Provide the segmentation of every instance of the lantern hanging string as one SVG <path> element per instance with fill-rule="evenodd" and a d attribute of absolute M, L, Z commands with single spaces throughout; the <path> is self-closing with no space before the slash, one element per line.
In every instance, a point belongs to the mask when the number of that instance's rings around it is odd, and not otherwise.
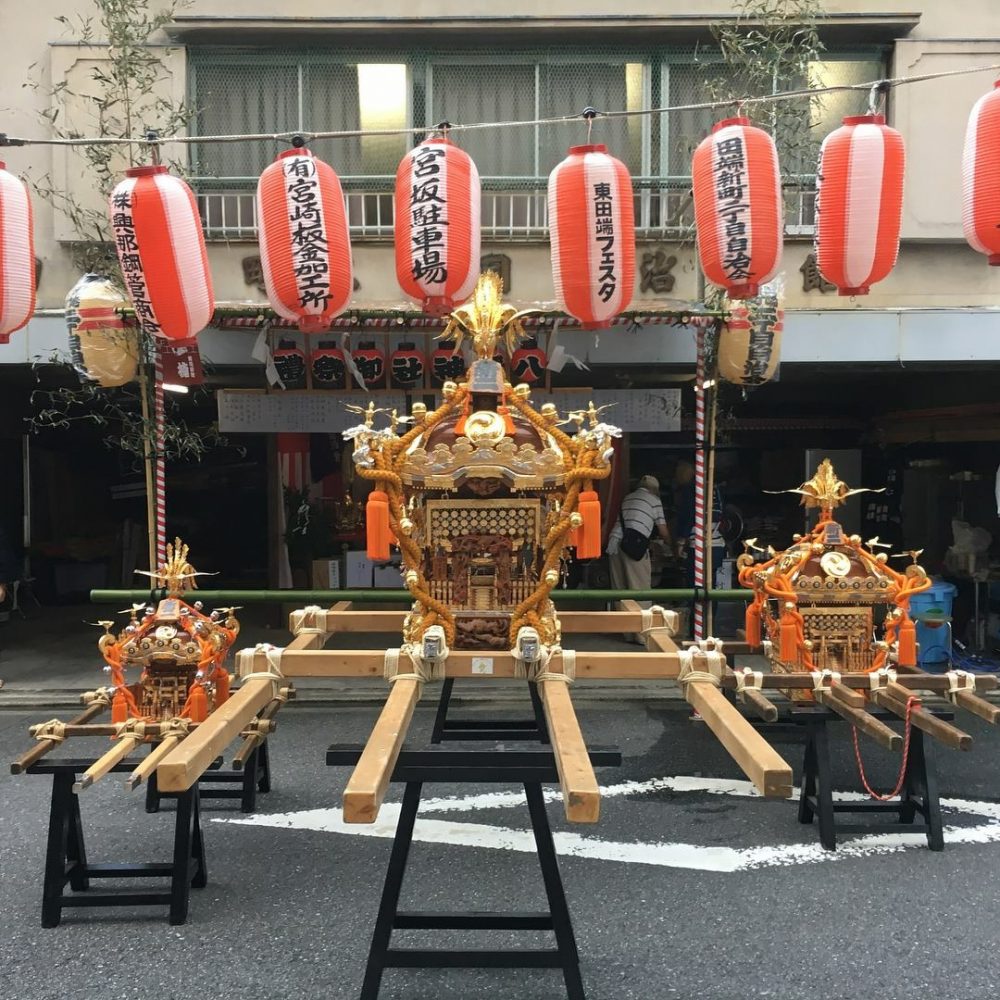
<path fill-rule="evenodd" d="M 461 124 L 447 123 L 448 133 L 499 128 L 533 127 L 564 124 L 586 118 L 593 111 L 593 117 L 609 119 L 651 116 L 680 112 L 718 109 L 808 99 L 825 94 L 851 92 L 871 93 L 875 88 L 883 94 L 895 87 L 976 73 L 1000 72 L 1000 63 L 876 80 L 860 83 L 804 88 L 754 96 L 731 97 L 706 102 L 638 109 L 602 110 L 588 108 L 582 113 L 542 118 Z M 291 142 L 298 136 L 308 141 L 323 139 L 347 139 L 367 137 L 411 135 L 430 135 L 440 131 L 441 124 L 388 129 L 362 129 L 327 131 L 298 131 L 217 135 L 132 136 L 116 137 L 102 135 L 86 137 L 16 137 L 0 131 L 0 148 L 36 145 L 66 146 L 127 145 L 160 146 L 168 143 L 177 144 L 230 143 L 262 141 Z"/>
<path fill-rule="evenodd" d="M 156 541 L 157 563 L 155 570 L 166 561 L 166 496 L 165 463 L 166 440 L 165 435 L 165 406 L 162 349 L 157 338 L 152 337 L 152 349 L 154 357 L 154 413 L 155 435 L 155 486 L 156 508 Z"/>

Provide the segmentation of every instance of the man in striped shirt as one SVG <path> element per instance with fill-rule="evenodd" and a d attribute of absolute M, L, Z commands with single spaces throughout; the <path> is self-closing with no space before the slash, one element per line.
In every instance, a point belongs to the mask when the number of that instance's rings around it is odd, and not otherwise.
<path fill-rule="evenodd" d="M 668 542 L 670 538 L 660 497 L 659 481 L 651 475 L 645 475 L 639 481 L 637 488 L 625 496 L 622 502 L 620 514 L 612 528 L 607 545 L 612 586 L 617 589 L 628 590 L 647 590 L 651 588 L 651 561 L 648 547 L 642 558 L 635 560 L 619 549 L 625 527 L 637 532 L 648 539 L 655 533 L 662 539 Z M 642 643 L 642 636 L 632 635 L 625 638 Z"/>

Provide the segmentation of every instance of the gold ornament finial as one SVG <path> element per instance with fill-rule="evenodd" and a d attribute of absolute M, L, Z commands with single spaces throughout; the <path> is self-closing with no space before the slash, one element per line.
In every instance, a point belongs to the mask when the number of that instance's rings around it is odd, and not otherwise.
<path fill-rule="evenodd" d="M 445 328 L 438 339 L 445 341 L 454 341 L 456 353 L 465 339 L 469 340 L 479 359 L 493 360 L 498 342 L 502 340 L 510 354 L 519 341 L 527 336 L 520 319 L 529 312 L 519 312 L 511 306 L 502 304 L 503 284 L 501 277 L 493 271 L 484 271 L 479 278 L 471 302 L 453 311 Z"/>
<path fill-rule="evenodd" d="M 170 597 L 176 597 L 188 590 L 197 589 L 196 577 L 214 574 L 197 572 L 188 560 L 189 547 L 177 537 L 173 544 L 167 542 L 165 562 L 154 572 L 136 570 L 138 574 L 150 577 L 160 587 L 164 588 Z"/>
<path fill-rule="evenodd" d="M 795 489 L 779 491 L 764 491 L 772 494 L 779 493 L 799 494 L 802 498 L 801 505 L 807 508 L 818 508 L 824 511 L 830 511 L 842 505 L 852 496 L 869 492 L 882 493 L 885 489 L 850 489 L 847 484 L 837 478 L 832 462 L 828 459 L 824 459 L 819 466 L 815 475 Z"/>

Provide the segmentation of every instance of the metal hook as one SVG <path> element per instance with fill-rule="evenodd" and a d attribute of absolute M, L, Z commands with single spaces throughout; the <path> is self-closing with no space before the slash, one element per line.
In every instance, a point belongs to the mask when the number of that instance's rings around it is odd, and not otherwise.
<path fill-rule="evenodd" d="M 145 135 L 146 142 L 149 144 L 152 163 L 155 166 L 159 166 L 161 162 L 158 131 L 154 129 L 147 129 Z"/>
<path fill-rule="evenodd" d="M 874 83 L 870 89 L 867 115 L 877 115 L 880 99 L 884 99 L 890 88 L 889 80 L 881 80 Z"/>
<path fill-rule="evenodd" d="M 305 147 L 306 143 L 305 137 L 301 134 L 293 134 L 291 138 L 291 145 L 296 149 L 301 149 Z"/>
<path fill-rule="evenodd" d="M 441 138 L 447 140 L 449 131 L 452 125 L 449 121 L 444 120 L 435 125 L 435 131 L 439 133 Z"/>
<path fill-rule="evenodd" d="M 591 144 L 593 121 L 598 116 L 598 112 L 593 106 L 588 106 L 583 109 L 581 116 L 587 121 L 587 145 Z"/>

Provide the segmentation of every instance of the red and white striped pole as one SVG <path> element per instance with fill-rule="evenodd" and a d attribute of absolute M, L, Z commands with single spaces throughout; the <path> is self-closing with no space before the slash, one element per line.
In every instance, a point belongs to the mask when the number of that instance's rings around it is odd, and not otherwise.
<path fill-rule="evenodd" d="M 166 505 L 165 482 L 165 409 L 162 356 L 158 339 L 153 337 L 154 365 L 154 380 L 155 468 L 154 474 L 156 505 L 156 541 L 157 569 L 166 562 Z"/>
<path fill-rule="evenodd" d="M 706 587 L 706 392 L 705 388 L 706 374 L 705 348 L 706 344 L 706 330 L 701 324 L 696 327 L 696 343 L 697 353 L 695 395 L 695 473 L 694 484 L 695 498 L 694 587 L 696 591 L 694 606 L 693 633 L 695 641 L 705 639 L 705 602 L 701 593 Z"/>

